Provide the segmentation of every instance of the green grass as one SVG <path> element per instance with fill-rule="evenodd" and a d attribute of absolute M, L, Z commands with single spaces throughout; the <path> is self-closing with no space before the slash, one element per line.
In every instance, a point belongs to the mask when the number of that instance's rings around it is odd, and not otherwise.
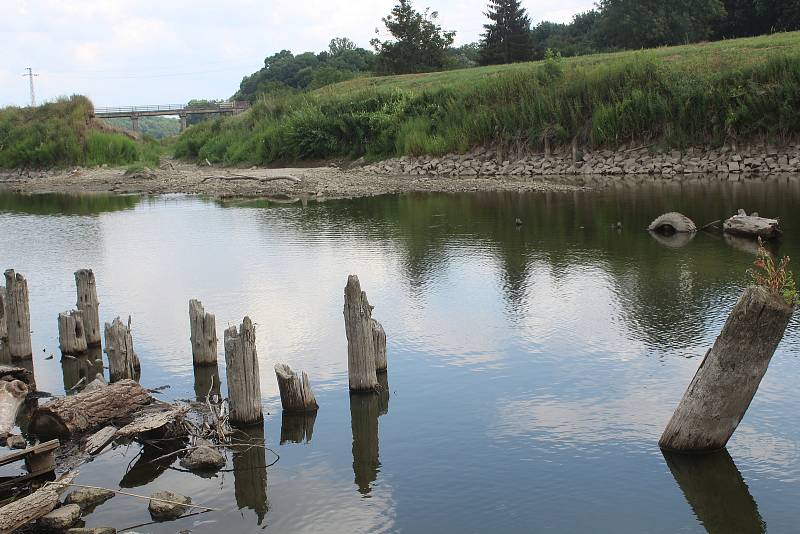
<path fill-rule="evenodd" d="M 17 108 L 11 107 L 0 109 L 0 168 L 40 168 L 63 167 L 75 165 L 122 165 L 139 162 L 157 165 L 162 149 L 157 141 L 146 138 L 141 141 L 136 141 L 120 133 L 95 128 L 91 118 L 92 104 L 86 97 L 76 95 L 36 107 Z"/>
<path fill-rule="evenodd" d="M 245 114 L 194 125 L 181 135 L 175 146 L 176 156 L 232 164 L 258 164 L 366 155 L 370 160 L 400 155 L 438 154 L 465 151 L 478 144 L 494 144 L 541 149 L 546 141 L 555 145 L 575 142 L 593 148 L 645 142 L 674 147 L 724 143 L 734 139 L 787 141 L 800 134 L 800 32 L 643 51 L 593 55 L 575 58 L 413 75 L 354 79 L 309 93 L 277 98 L 263 97 Z"/>

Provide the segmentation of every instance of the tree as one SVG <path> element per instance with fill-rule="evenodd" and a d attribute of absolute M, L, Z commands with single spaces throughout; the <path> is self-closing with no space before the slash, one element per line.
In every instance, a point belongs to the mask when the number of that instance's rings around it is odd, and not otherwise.
<path fill-rule="evenodd" d="M 447 64 L 447 49 L 453 42 L 455 32 L 443 30 L 436 22 L 439 13 L 427 9 L 422 13 L 415 10 L 410 0 L 400 0 L 389 15 L 381 19 L 394 40 L 380 41 L 377 37 L 370 42 L 378 54 L 376 69 L 384 73 L 401 74 L 440 70 Z"/>
<path fill-rule="evenodd" d="M 720 0 L 600 0 L 598 5 L 601 15 L 598 24 L 600 43 L 604 48 L 616 48 L 637 49 L 701 41 L 711 37 L 713 25 L 725 16 L 725 9 Z"/>
<path fill-rule="evenodd" d="M 489 11 L 484 14 L 492 21 L 484 26 L 485 32 L 482 36 L 480 59 L 482 65 L 508 63 L 531 60 L 533 56 L 533 43 L 530 32 L 530 20 L 525 10 L 521 5 L 520 0 L 489 0 Z"/>

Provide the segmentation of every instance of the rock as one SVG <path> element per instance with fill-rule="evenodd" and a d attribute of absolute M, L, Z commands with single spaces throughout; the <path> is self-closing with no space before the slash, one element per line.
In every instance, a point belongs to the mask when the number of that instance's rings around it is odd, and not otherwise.
<path fill-rule="evenodd" d="M 111 527 L 96 527 L 92 528 L 70 528 L 66 534 L 116 534 L 117 530 Z"/>
<path fill-rule="evenodd" d="M 79 506 L 75 504 L 68 504 L 54 510 L 42 517 L 38 521 L 38 526 L 44 530 L 60 532 L 68 529 L 80 519 L 81 511 Z"/>
<path fill-rule="evenodd" d="M 10 435 L 7 439 L 7 447 L 14 449 L 25 449 L 27 446 L 27 442 L 22 436 L 18 435 Z"/>
<path fill-rule="evenodd" d="M 185 468 L 191 470 L 207 471 L 216 470 L 222 468 L 226 463 L 225 457 L 217 449 L 206 444 L 202 444 L 197 448 L 191 451 L 188 455 L 181 459 L 180 465 Z"/>
<path fill-rule="evenodd" d="M 151 495 L 148 507 L 152 518 L 156 521 L 168 521 L 176 519 L 183 515 L 187 509 L 186 504 L 191 504 L 191 498 L 186 496 L 180 495 L 170 491 L 158 491 Z M 174 504 L 153 499 L 159 499 L 176 502 L 181 504 Z"/>
<path fill-rule="evenodd" d="M 79 488 L 66 496 L 65 503 L 70 504 L 77 504 L 83 511 L 92 509 L 115 496 L 113 491 L 105 489 L 83 488 Z"/>

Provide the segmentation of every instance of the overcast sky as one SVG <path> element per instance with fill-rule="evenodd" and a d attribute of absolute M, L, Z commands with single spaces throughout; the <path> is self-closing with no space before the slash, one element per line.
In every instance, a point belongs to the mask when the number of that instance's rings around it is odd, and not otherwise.
<path fill-rule="evenodd" d="M 298 52 L 324 50 L 332 37 L 346 36 L 367 49 L 382 16 L 390 11 L 395 1 L 389 0 L 0 0 L 0 106 L 29 104 L 28 79 L 21 76 L 28 65 L 39 75 L 34 81 L 38 101 L 75 93 L 86 94 L 99 106 L 184 103 L 192 98 L 228 98 L 235 92 L 242 77 L 262 67 L 264 57 L 282 49 Z M 457 31 L 456 45 L 478 40 L 484 21 L 485 0 L 416 0 L 415 7 L 439 10 L 442 27 Z M 592 0 L 522 0 L 534 23 L 544 20 L 568 22 L 574 14 L 592 8 Z"/>

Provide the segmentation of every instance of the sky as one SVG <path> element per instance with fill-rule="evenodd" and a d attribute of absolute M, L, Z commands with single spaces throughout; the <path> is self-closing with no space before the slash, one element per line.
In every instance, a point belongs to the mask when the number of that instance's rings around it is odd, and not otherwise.
<path fill-rule="evenodd" d="M 30 104 L 28 78 L 22 76 L 28 66 L 33 68 L 37 102 L 80 93 L 89 96 L 97 107 L 184 103 L 193 98 L 228 98 L 236 91 L 243 76 L 261 68 L 265 57 L 285 48 L 296 53 L 325 50 L 331 38 L 345 36 L 366 48 L 395 2 L 389 0 L 0 0 L 0 106 Z M 457 32 L 455 45 L 478 41 L 485 20 L 486 0 L 415 0 L 415 7 L 436 10 L 443 28 Z M 534 23 L 541 21 L 568 22 L 574 14 L 593 8 L 592 0 L 522 0 Z"/>

